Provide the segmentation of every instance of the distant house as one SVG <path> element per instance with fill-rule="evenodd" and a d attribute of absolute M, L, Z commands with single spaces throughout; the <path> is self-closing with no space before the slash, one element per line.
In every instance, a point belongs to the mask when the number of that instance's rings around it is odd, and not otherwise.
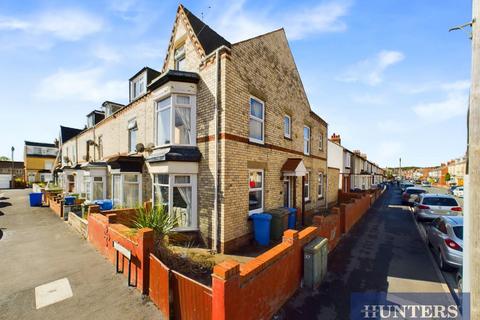
<path fill-rule="evenodd" d="M 24 162 L 14 161 L 12 164 L 12 161 L 0 161 L 0 189 L 4 189 L 12 187 L 11 186 L 12 170 L 13 168 L 13 176 L 14 180 L 17 179 L 24 179 Z"/>
<path fill-rule="evenodd" d="M 38 142 L 25 141 L 24 151 L 25 177 L 25 181 L 30 184 L 36 182 L 47 182 L 52 180 L 52 171 L 56 157 L 58 152 L 58 148 L 55 144 Z"/>

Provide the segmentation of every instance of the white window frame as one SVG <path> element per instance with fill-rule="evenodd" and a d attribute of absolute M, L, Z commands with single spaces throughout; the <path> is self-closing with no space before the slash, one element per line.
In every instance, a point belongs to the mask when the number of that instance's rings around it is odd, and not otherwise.
<path fill-rule="evenodd" d="M 168 175 L 168 207 L 169 213 L 173 207 L 173 191 L 174 187 L 184 187 L 188 186 L 192 188 L 191 220 L 192 225 L 188 227 L 178 227 L 171 229 L 174 231 L 185 231 L 198 230 L 197 200 L 197 174 L 186 173 L 184 174 L 176 173 L 178 174 L 166 173 L 156 173 L 151 175 L 152 181 L 152 195 L 153 205 L 157 204 L 156 203 L 155 194 L 155 186 L 167 186 L 166 184 L 155 183 L 155 175 Z M 190 176 L 190 183 L 186 184 L 175 183 L 175 176 Z"/>
<path fill-rule="evenodd" d="M 322 131 L 319 136 L 319 150 L 322 150 L 323 152 L 324 146 L 324 137 Z"/>
<path fill-rule="evenodd" d="M 309 201 L 310 199 L 310 183 L 311 185 L 310 178 L 310 172 L 307 172 L 305 176 L 305 183 L 303 187 L 305 188 L 306 186 L 306 191 L 307 191 L 304 198 L 305 201 Z"/>
<path fill-rule="evenodd" d="M 305 155 L 310 155 L 311 149 L 311 129 L 309 126 L 305 125 L 304 124 L 303 137 L 303 141 L 304 141 L 303 145 L 303 149 Z M 305 129 L 308 129 L 308 137 L 305 137 Z M 307 149 L 307 150 L 304 149 L 308 148 Z"/>
<path fill-rule="evenodd" d="M 186 57 L 186 52 L 185 43 L 183 43 L 183 44 L 174 49 L 174 69 L 177 70 L 182 71 L 186 71 L 180 69 L 179 64 L 182 60 L 184 64 L 185 63 Z M 183 48 L 183 50 L 181 51 L 179 50 Z"/>
<path fill-rule="evenodd" d="M 136 118 L 134 117 L 127 122 L 128 138 L 128 153 L 131 154 L 136 153 L 136 147 L 138 135 L 138 124 Z M 135 144 L 136 145 L 132 146 L 131 135 L 132 131 L 136 131 L 135 140 Z M 135 124 L 133 128 L 129 128 L 131 122 L 135 122 Z M 132 149 L 133 146 L 133 151 Z"/>
<path fill-rule="evenodd" d="M 147 87 L 146 80 L 146 72 L 144 72 L 138 76 L 131 81 L 130 89 L 131 95 L 131 99 L 132 101 L 142 96 L 146 93 L 146 85 Z M 143 86 L 141 87 L 141 91 L 138 93 L 137 94 L 135 88 L 137 84 L 138 84 L 143 81 Z"/>
<path fill-rule="evenodd" d="M 251 169 L 249 170 L 248 171 L 248 184 L 249 188 L 248 191 L 248 198 L 249 200 L 249 195 L 251 191 L 261 191 L 262 193 L 262 200 L 261 207 L 257 209 L 247 211 L 249 215 L 251 215 L 256 213 L 260 213 L 264 211 L 265 197 L 265 173 L 263 169 Z M 253 172 L 257 173 L 260 172 L 262 173 L 262 177 L 261 188 L 251 188 L 250 185 L 250 173 L 252 173 Z"/>
<path fill-rule="evenodd" d="M 265 121 L 264 123 L 265 117 L 265 105 L 264 101 L 253 96 L 250 96 L 249 103 L 249 111 L 248 109 L 249 115 L 249 121 L 248 125 L 249 131 L 249 141 L 255 143 L 264 144 L 265 138 Z M 261 140 L 251 137 L 250 126 L 250 120 L 253 120 L 261 123 L 262 131 L 262 136 Z M 252 100 L 254 100 L 262 105 L 262 119 L 252 115 L 251 111 L 252 105 Z"/>
<path fill-rule="evenodd" d="M 99 135 L 98 138 L 98 156 L 100 160 L 103 159 L 103 135 Z"/>
<path fill-rule="evenodd" d="M 324 175 L 321 171 L 318 175 L 318 184 L 317 195 L 319 199 L 323 198 L 324 196 Z"/>
<path fill-rule="evenodd" d="M 284 118 L 284 137 L 289 138 L 291 138 L 292 134 L 291 135 L 292 127 L 292 121 L 291 116 L 287 115 L 285 115 Z M 288 119 L 288 125 L 286 128 L 285 124 L 285 120 Z"/>
<path fill-rule="evenodd" d="M 196 95 L 186 94 L 171 94 L 160 98 L 155 100 L 154 114 L 155 128 L 154 132 L 155 136 L 154 139 L 156 148 L 164 147 L 173 145 L 180 146 L 197 146 L 196 137 Z M 190 108 L 190 120 L 191 124 L 190 133 L 190 144 L 178 144 L 174 143 L 175 137 L 175 107 Z M 169 107 L 170 109 L 169 119 L 170 123 L 170 143 L 166 144 L 159 144 L 158 137 L 159 124 L 158 121 L 158 114 Z M 180 104 L 176 101 L 178 96 L 189 96 L 190 100 L 190 104 Z M 160 110 L 158 107 L 158 103 L 166 99 L 170 99 L 170 105 L 163 107 Z"/>
<path fill-rule="evenodd" d="M 114 180 L 114 176 L 119 176 L 120 178 L 119 202 L 120 205 L 123 206 L 125 205 L 124 192 L 124 184 L 138 184 L 139 188 L 139 195 L 138 193 L 139 204 L 143 204 L 143 198 L 142 200 L 143 191 L 142 193 L 143 187 L 142 174 L 137 172 L 120 172 L 118 173 L 112 173 L 111 188 L 112 192 L 111 193 L 113 203 L 114 201 L 114 206 L 119 203 L 115 203 L 114 198 L 115 189 L 114 186 L 115 185 Z M 125 175 L 136 175 L 138 179 L 138 182 L 129 182 L 125 181 Z"/>

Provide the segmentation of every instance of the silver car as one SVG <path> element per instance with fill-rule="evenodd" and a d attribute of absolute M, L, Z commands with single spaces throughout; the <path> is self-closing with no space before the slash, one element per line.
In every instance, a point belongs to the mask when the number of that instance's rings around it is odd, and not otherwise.
<path fill-rule="evenodd" d="M 451 268 L 458 268 L 462 267 L 463 261 L 463 216 L 459 216 L 445 217 L 447 216 L 437 218 L 427 225 L 426 232 L 427 230 L 427 237 L 428 243 L 433 252 L 436 257 L 440 267 L 443 270 L 447 270 Z"/>
<path fill-rule="evenodd" d="M 455 198 L 449 195 L 441 194 L 430 194 L 426 193 L 420 195 L 418 201 L 414 205 L 414 213 L 416 217 L 419 221 L 429 220 L 430 221 L 438 217 L 443 216 L 453 216 L 462 215 L 463 209 L 459 205 Z"/>
<path fill-rule="evenodd" d="M 402 203 L 405 205 L 414 205 L 415 202 L 418 201 L 420 195 L 426 193 L 426 190 L 416 187 L 408 187 L 402 195 Z"/>

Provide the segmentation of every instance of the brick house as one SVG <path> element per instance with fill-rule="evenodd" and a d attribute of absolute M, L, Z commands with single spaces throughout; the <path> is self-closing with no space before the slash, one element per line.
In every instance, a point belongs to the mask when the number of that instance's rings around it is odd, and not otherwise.
<path fill-rule="evenodd" d="M 36 182 L 47 182 L 52 180 L 52 171 L 56 157 L 58 152 L 58 148 L 56 144 L 48 143 L 25 141 L 24 152 L 25 178 L 24 176 L 25 182 L 30 184 Z"/>
<path fill-rule="evenodd" d="M 148 200 L 164 205 L 178 220 L 177 231 L 194 233 L 214 250 L 230 252 L 250 241 L 252 234 L 251 214 L 285 206 L 298 208 L 300 217 L 326 208 L 327 156 L 327 123 L 311 109 L 283 29 L 278 30 L 236 43 L 228 42 L 180 4 L 177 12 L 165 60 L 161 72 L 145 66 L 130 79 L 130 103 L 124 105 L 107 101 L 97 110 L 88 115 L 87 128 L 61 141 L 61 153 L 57 165 L 58 179 L 66 191 L 84 193 L 89 199 L 112 198 L 116 204 L 130 206 Z"/>
<path fill-rule="evenodd" d="M 13 162 L 8 160 L 0 160 L 0 189 L 8 188 L 12 187 L 11 181 L 12 179 L 12 173 L 13 175 L 13 179 L 20 179 L 23 181 L 25 176 L 24 169 L 24 162 L 16 161 Z"/>

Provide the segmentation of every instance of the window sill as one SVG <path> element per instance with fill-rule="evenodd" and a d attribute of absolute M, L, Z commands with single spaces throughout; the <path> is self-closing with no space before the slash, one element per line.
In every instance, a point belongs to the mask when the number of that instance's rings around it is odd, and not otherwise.
<path fill-rule="evenodd" d="M 249 138 L 249 142 L 253 144 L 262 145 L 262 146 L 266 143 L 263 141 L 251 138 Z"/>
<path fill-rule="evenodd" d="M 285 140 L 293 141 L 293 139 L 291 137 L 285 136 L 284 137 Z"/>
<path fill-rule="evenodd" d="M 309 199 L 305 199 L 305 204 L 307 204 L 311 203 L 311 200 Z"/>

